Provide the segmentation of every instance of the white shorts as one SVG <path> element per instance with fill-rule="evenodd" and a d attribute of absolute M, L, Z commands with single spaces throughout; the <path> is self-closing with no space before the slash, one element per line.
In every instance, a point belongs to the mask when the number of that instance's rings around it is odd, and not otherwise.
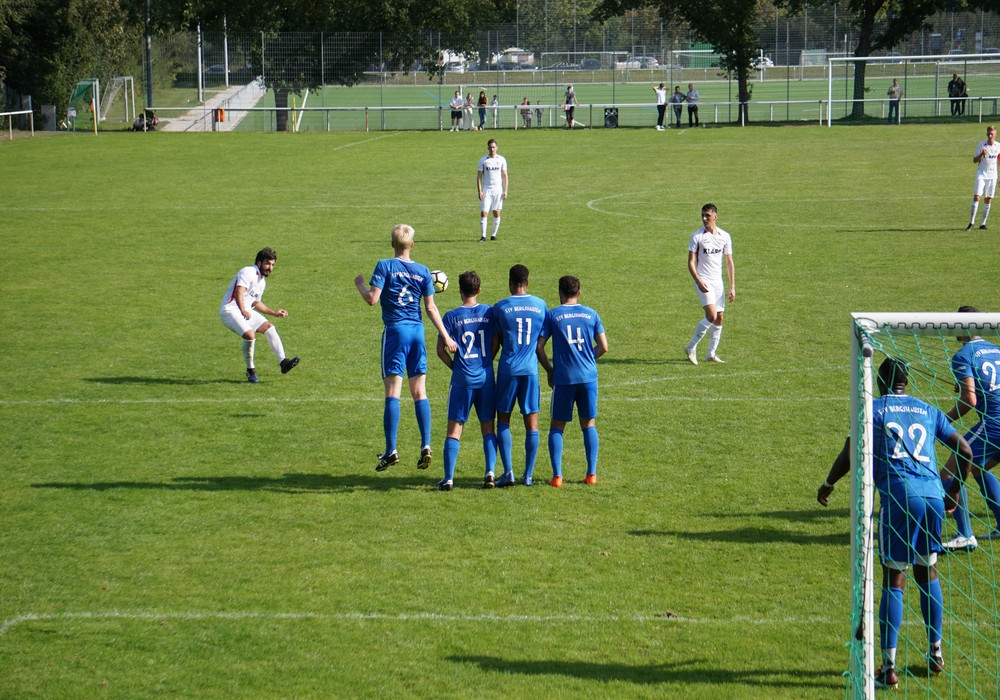
<path fill-rule="evenodd" d="M 706 283 L 709 289 L 708 292 L 702 292 L 695 282 L 695 287 L 701 306 L 713 305 L 716 309 L 720 311 L 725 309 L 725 305 L 726 297 L 724 285 L 721 283 L 710 283 Z"/>
<path fill-rule="evenodd" d="M 994 178 L 991 179 L 977 176 L 975 181 L 974 190 L 974 196 L 983 196 L 987 198 L 993 198 L 996 187 L 997 180 Z"/>
<path fill-rule="evenodd" d="M 481 212 L 494 211 L 501 211 L 503 205 L 504 199 L 502 190 L 486 190 L 483 194 L 483 198 L 481 202 L 482 207 Z"/>
<path fill-rule="evenodd" d="M 252 330 L 256 332 L 259 328 L 267 322 L 264 316 L 255 310 L 251 309 L 250 312 L 251 317 L 248 321 L 234 304 L 231 311 L 228 307 L 220 310 L 219 314 L 223 325 L 241 337 L 248 331 Z"/>

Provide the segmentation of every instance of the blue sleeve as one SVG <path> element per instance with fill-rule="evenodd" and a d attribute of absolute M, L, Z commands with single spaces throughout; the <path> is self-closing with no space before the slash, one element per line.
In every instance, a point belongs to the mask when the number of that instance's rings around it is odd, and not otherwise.
<path fill-rule="evenodd" d="M 369 281 L 370 285 L 384 290 L 387 280 L 386 260 L 380 260 L 376 265 Z"/>
<path fill-rule="evenodd" d="M 945 413 L 938 409 L 934 409 L 936 413 L 936 419 L 935 434 L 936 438 L 942 442 L 947 442 L 957 430 L 952 426 Z"/>
<path fill-rule="evenodd" d="M 972 365 L 971 359 L 965 351 L 968 346 L 966 345 L 953 356 L 952 361 L 952 371 L 956 380 L 961 381 L 962 379 L 975 377 Z"/>
<path fill-rule="evenodd" d="M 605 333 L 605 330 L 601 319 L 595 310 L 595 321 L 594 332 L 595 336 Z"/>
<path fill-rule="evenodd" d="M 545 315 L 541 330 L 540 329 L 539 337 L 547 339 L 551 336 L 553 322 L 551 310 L 545 314 Z"/>

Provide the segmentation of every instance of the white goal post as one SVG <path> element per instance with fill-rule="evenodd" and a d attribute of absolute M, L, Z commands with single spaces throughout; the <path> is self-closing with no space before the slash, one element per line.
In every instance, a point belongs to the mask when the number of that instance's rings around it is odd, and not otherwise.
<path fill-rule="evenodd" d="M 874 684 L 878 631 L 875 622 L 874 534 L 874 494 L 872 442 L 873 360 L 876 351 L 906 359 L 899 351 L 913 344 L 919 350 L 917 360 L 933 363 L 915 368 L 924 375 L 919 379 L 925 383 L 951 384 L 950 350 L 945 344 L 958 336 L 984 335 L 999 344 L 1000 313 L 851 313 L 851 518 L 852 578 L 851 611 L 852 637 L 850 642 L 849 697 L 872 700 L 876 697 Z M 920 344 L 922 338 L 930 338 L 929 349 L 940 356 L 926 361 Z M 951 684 L 953 693 L 964 690 L 960 682 Z M 992 657 L 997 651 L 984 649 L 980 652 Z M 951 408 L 938 405 L 943 410 Z"/>

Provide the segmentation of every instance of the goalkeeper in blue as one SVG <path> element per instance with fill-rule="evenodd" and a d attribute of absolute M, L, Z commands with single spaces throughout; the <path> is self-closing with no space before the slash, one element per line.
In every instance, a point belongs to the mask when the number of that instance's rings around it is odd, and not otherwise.
<path fill-rule="evenodd" d="M 953 422 L 973 409 L 980 419 L 965 436 L 973 452 L 974 467 L 972 473 L 997 524 L 996 528 L 981 537 L 988 539 L 1000 539 L 1000 482 L 990 471 L 1000 459 L 1000 360 L 1000 348 L 978 336 L 961 336 L 957 339 L 965 345 L 952 357 L 952 371 L 960 396 L 947 415 Z M 972 531 L 966 493 L 963 486 L 954 515 L 959 535 L 944 544 L 945 549 L 952 551 L 970 551 L 976 549 L 978 542 Z M 979 310 L 971 306 L 962 306 L 959 313 L 975 313 Z M 946 481 L 946 489 L 950 482 Z"/>
<path fill-rule="evenodd" d="M 410 252 L 414 244 L 414 229 L 404 223 L 393 227 L 391 241 L 396 257 L 378 261 L 366 287 L 363 274 L 353 280 L 363 300 L 370 306 L 380 303 L 384 325 L 381 344 L 381 371 L 385 392 L 383 421 L 385 452 L 378 455 L 377 471 L 382 471 L 399 462 L 396 444 L 400 414 L 400 402 L 403 373 L 407 373 L 422 445 L 417 467 L 424 470 L 431 465 L 431 412 L 426 390 L 426 351 L 420 302 L 423 298 L 425 310 L 450 351 L 455 352 L 458 348 L 445 329 L 433 298 L 434 288 L 429 268 L 410 259 Z"/>
<path fill-rule="evenodd" d="M 911 564 L 920 595 L 920 607 L 927 630 L 929 647 L 926 659 L 930 674 L 940 674 L 945 667 L 942 652 L 943 598 L 936 568 L 937 554 L 943 551 L 940 539 L 946 499 L 953 508 L 961 484 L 971 468 L 972 450 L 966 441 L 952 426 L 944 412 L 905 393 L 908 382 L 907 367 L 902 361 L 887 357 L 879 367 L 877 380 L 880 396 L 873 401 L 872 447 L 874 483 L 879 493 L 878 547 L 883 574 L 881 599 L 878 613 L 883 664 L 876 673 L 875 686 L 897 688 L 896 654 L 899 633 L 904 617 L 904 591 L 907 570 Z M 955 479 L 946 493 L 937 469 L 934 446 L 935 438 L 958 454 L 958 460 L 947 460 L 946 469 L 959 465 L 962 473 L 949 473 Z M 818 494 L 818 500 L 825 506 L 836 482 L 849 471 L 849 443 L 845 445 Z"/>
<path fill-rule="evenodd" d="M 608 343 L 602 322 L 596 311 L 579 303 L 580 281 L 574 276 L 564 276 L 559 279 L 559 294 L 561 305 L 548 311 L 537 345 L 538 360 L 547 373 L 549 386 L 553 389 L 548 447 L 553 475 L 550 485 L 558 488 L 563 485 L 562 468 L 563 435 L 566 424 L 571 421 L 575 404 L 582 431 L 587 465 L 585 484 L 596 485 L 599 438 L 596 426 L 598 390 L 597 359 L 608 351 Z M 545 347 L 548 338 L 552 339 L 552 362 L 546 356 Z"/>
<path fill-rule="evenodd" d="M 493 341 L 493 355 L 502 348 L 498 361 L 496 387 L 497 435 L 500 457 L 505 472 L 496 481 L 496 487 L 513 486 L 516 482 L 512 461 L 512 438 L 510 428 L 510 419 L 516 403 L 520 405 L 526 431 L 525 442 L 525 468 L 523 474 L 523 485 L 531 485 L 539 444 L 539 428 L 540 392 L 538 376 L 537 340 L 547 313 L 547 305 L 541 298 L 528 294 L 529 270 L 525 265 L 517 264 L 510 268 L 509 275 L 510 296 L 497 302 L 493 308 L 493 320 L 496 330 Z"/>
<path fill-rule="evenodd" d="M 483 488 L 494 488 L 494 470 L 497 457 L 497 441 L 494 427 L 495 409 L 495 386 L 492 347 L 493 335 L 492 306 L 478 303 L 482 280 L 475 271 L 467 271 L 458 276 L 462 305 L 443 315 L 443 324 L 451 338 L 457 338 L 458 348 L 452 355 L 446 348 L 444 336 L 438 335 L 436 354 L 452 372 L 448 401 L 447 434 L 443 448 L 444 478 L 437 484 L 437 490 L 452 491 L 455 468 L 460 448 L 460 441 L 464 426 L 469 419 L 474 408 L 480 422 L 485 460 L 485 475 Z"/>

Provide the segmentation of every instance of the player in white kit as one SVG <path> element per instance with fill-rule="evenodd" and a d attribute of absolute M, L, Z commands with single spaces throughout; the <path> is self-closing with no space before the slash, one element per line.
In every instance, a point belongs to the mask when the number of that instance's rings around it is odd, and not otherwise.
<path fill-rule="evenodd" d="M 486 238 L 488 212 L 492 211 L 494 219 L 490 240 L 496 241 L 500 222 L 500 213 L 508 192 L 508 184 L 507 163 L 504 157 L 497 154 L 497 141 L 491 138 L 488 142 L 488 155 L 482 157 L 478 163 L 477 182 L 478 195 L 481 202 L 481 216 L 480 221 L 481 237 L 478 242 L 484 242 Z"/>
<path fill-rule="evenodd" d="M 697 364 L 697 345 L 705 334 L 709 333 L 709 344 L 705 361 L 723 363 L 716 353 L 720 341 L 727 295 L 722 275 L 724 261 L 728 280 L 728 301 L 735 301 L 735 271 L 732 254 L 732 242 L 729 234 L 715 225 L 718 215 L 716 206 L 710 203 L 702 206 L 701 217 L 704 225 L 691 236 L 688 248 L 688 265 L 701 304 L 706 315 L 698 324 L 690 342 L 685 348 L 685 353 L 691 364 Z"/>
<path fill-rule="evenodd" d="M 974 193 L 969 223 L 965 231 L 972 231 L 979 205 L 980 197 L 984 199 L 984 204 L 980 230 L 987 230 L 987 222 L 996 186 L 998 174 L 997 165 L 997 159 L 1000 154 L 1000 143 L 996 142 L 997 127 L 990 125 L 987 129 L 987 139 L 979 143 L 976 148 L 973 162 L 979 165 L 974 187 Z"/>
<path fill-rule="evenodd" d="M 229 285 L 222 300 L 219 312 L 222 324 L 243 338 L 243 355 L 246 362 L 246 374 L 248 382 L 255 383 L 259 381 L 255 371 L 254 354 L 256 333 L 263 333 L 279 362 L 281 371 L 284 375 L 299 363 L 299 357 L 287 358 L 282 343 L 275 327 L 264 318 L 264 314 L 277 317 L 286 317 L 289 313 L 283 309 L 272 309 L 262 303 L 261 299 L 266 285 L 266 279 L 274 269 L 276 254 L 271 248 L 265 248 L 258 252 L 254 265 L 241 268 Z"/>

